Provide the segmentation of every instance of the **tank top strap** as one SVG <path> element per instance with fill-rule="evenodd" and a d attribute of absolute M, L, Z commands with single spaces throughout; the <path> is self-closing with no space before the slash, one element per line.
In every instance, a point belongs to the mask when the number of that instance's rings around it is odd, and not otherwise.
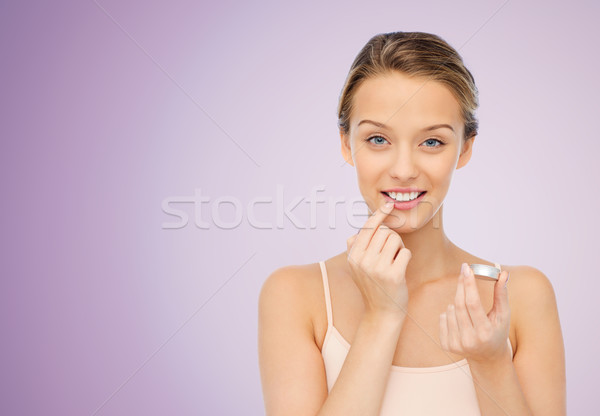
<path fill-rule="evenodd" d="M 327 315 L 327 321 L 328 329 L 333 325 L 332 310 L 330 292 L 327 273 L 324 260 L 319 262 L 320 265 L 323 283 L 325 299 Z"/>

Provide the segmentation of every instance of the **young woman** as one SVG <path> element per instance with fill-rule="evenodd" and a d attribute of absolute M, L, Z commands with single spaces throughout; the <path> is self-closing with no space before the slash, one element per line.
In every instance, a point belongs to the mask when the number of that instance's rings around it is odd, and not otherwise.
<path fill-rule="evenodd" d="M 445 234 L 442 220 L 443 204 L 454 170 L 465 166 L 471 158 L 478 125 L 475 114 L 478 103 L 476 86 L 460 55 L 439 36 L 419 32 L 397 32 L 375 35 L 356 56 L 341 94 L 338 111 L 342 155 L 355 168 L 361 193 L 372 214 L 358 233 L 347 240 L 346 251 L 316 264 L 283 267 L 273 272 L 264 283 L 259 297 L 259 362 L 267 416 L 351 415 L 486 415 L 566 415 L 566 391 L 564 349 L 554 290 L 544 273 L 530 266 L 505 266 L 478 257 L 454 245 Z M 474 276 L 471 264 L 495 265 L 500 271 L 497 281 Z"/>

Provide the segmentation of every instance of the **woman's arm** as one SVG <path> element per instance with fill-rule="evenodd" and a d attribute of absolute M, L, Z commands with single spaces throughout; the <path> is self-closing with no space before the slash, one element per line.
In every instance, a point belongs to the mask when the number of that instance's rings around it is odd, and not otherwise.
<path fill-rule="evenodd" d="M 517 349 L 514 359 L 514 364 L 525 396 L 534 415 L 555 416 L 566 416 L 566 378 L 564 345 L 555 295 L 551 282 L 542 272 L 532 267 L 519 267 L 519 277 L 514 280 L 517 301 L 515 309 L 517 319 L 515 323 L 517 342 Z"/>
<path fill-rule="evenodd" d="M 350 349 L 335 384 L 328 396 L 325 371 L 321 352 L 316 344 L 305 297 L 306 289 L 306 275 L 299 268 L 287 267 L 276 271 L 264 282 L 259 299 L 259 361 L 266 415 L 270 416 L 359 415 L 378 415 L 381 405 L 395 349 L 404 319 L 366 313 L 360 323 Z"/>

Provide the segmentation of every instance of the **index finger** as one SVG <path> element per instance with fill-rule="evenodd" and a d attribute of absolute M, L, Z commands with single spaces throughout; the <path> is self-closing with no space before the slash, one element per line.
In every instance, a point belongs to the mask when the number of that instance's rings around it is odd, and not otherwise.
<path fill-rule="evenodd" d="M 476 330 L 485 327 L 488 323 L 488 319 L 482 305 L 478 289 L 477 287 L 472 269 L 469 266 L 466 271 L 469 274 L 465 275 L 463 281 L 465 294 L 464 295 L 466 306 L 474 326 Z"/>
<path fill-rule="evenodd" d="M 367 220 L 359 232 L 357 237 L 354 242 L 353 246 L 360 250 L 365 250 L 374 234 L 379 226 L 383 221 L 393 210 L 393 202 L 387 202 L 375 211 Z"/>

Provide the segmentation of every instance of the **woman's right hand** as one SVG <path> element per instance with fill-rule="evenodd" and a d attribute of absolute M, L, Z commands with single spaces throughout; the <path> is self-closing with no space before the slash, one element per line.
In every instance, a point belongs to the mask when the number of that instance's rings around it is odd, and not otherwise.
<path fill-rule="evenodd" d="M 399 234 L 382 224 L 383 220 L 393 211 L 393 203 L 379 207 L 368 219 L 359 233 L 347 239 L 348 252 L 348 262 L 351 269 L 353 280 L 361 292 L 365 306 L 365 313 L 400 319 L 405 319 L 408 301 L 408 291 L 405 279 L 405 273 L 407 265 L 412 256 L 410 250 L 406 248 Z"/>

